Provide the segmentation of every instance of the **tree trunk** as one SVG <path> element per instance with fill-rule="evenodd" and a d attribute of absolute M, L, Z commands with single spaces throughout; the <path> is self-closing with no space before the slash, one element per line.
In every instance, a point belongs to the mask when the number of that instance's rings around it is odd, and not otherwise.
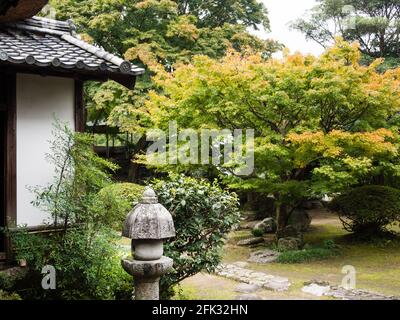
<path fill-rule="evenodd" d="M 139 175 L 140 164 L 135 163 L 131 161 L 130 162 L 129 167 L 128 178 L 129 182 L 133 183 L 137 183 L 139 179 L 140 173 Z"/>
<path fill-rule="evenodd" d="M 281 204 L 277 204 L 276 211 L 277 211 L 276 214 L 277 230 L 281 230 L 287 226 L 288 220 L 288 206 L 285 204 L 279 203 Z"/>

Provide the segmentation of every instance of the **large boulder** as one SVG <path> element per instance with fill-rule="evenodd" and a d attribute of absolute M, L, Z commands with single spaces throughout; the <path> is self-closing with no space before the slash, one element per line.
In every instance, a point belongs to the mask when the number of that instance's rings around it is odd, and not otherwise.
<path fill-rule="evenodd" d="M 298 229 L 291 225 L 289 225 L 281 229 L 276 232 L 276 238 L 278 239 L 282 238 L 293 237 L 297 238 L 297 237 L 301 238 L 302 237 L 302 233 Z"/>
<path fill-rule="evenodd" d="M 286 238 L 280 238 L 278 241 L 278 249 L 282 251 L 297 250 L 299 250 L 302 246 L 302 240 L 299 238 L 292 237 L 288 237 Z"/>
<path fill-rule="evenodd" d="M 290 225 L 294 227 L 298 230 L 302 232 L 307 232 L 311 224 L 312 219 L 310 215 L 306 210 L 302 209 L 294 209 L 290 216 L 288 221 L 288 225 Z"/>
<path fill-rule="evenodd" d="M 276 238 L 278 241 L 278 248 L 280 239 L 292 239 L 290 240 L 296 239 L 297 245 L 297 249 L 302 248 L 304 244 L 302 231 L 300 231 L 296 228 L 293 226 L 289 225 L 284 228 L 280 230 L 278 230 L 276 234 Z M 282 246 L 286 245 L 286 241 L 282 241 Z M 287 245 L 291 248 L 293 246 L 290 244 Z M 294 249 L 290 249 L 288 250 L 292 250 Z"/>
<path fill-rule="evenodd" d="M 267 218 L 254 225 L 253 230 L 253 234 L 262 233 L 260 234 L 270 233 L 274 233 L 276 230 L 276 224 L 273 218 Z"/>
<path fill-rule="evenodd" d="M 254 229 L 254 227 L 258 224 L 262 222 L 261 220 L 257 220 L 255 221 L 245 222 L 240 225 L 240 229 L 243 230 Z"/>

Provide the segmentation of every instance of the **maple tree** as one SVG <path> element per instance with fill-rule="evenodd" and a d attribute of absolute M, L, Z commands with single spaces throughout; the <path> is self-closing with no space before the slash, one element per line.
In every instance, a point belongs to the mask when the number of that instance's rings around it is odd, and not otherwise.
<path fill-rule="evenodd" d="M 396 133 L 397 114 L 400 109 L 400 69 L 379 73 L 376 69 L 382 61 L 378 60 L 368 66 L 359 65 L 360 53 L 357 45 L 338 39 L 336 45 L 329 49 L 319 58 L 298 54 L 288 55 L 282 60 L 274 59 L 264 60 L 260 54 L 249 53 L 245 56 L 232 51 L 219 62 L 204 56 L 195 56 L 192 64 L 180 64 L 172 74 L 157 79 L 162 91 L 152 91 L 145 105 L 156 126 L 166 130 L 169 121 L 177 120 L 179 128 L 202 128 L 239 129 L 253 128 L 255 132 L 255 170 L 250 176 L 237 177 L 226 167 L 219 171 L 222 177 L 231 187 L 273 194 L 277 202 L 278 223 L 280 228 L 285 226 L 292 209 L 306 198 L 339 192 L 382 176 L 399 176 L 398 151 L 398 137 Z M 180 166 L 174 169 L 193 171 L 193 167 Z"/>
<path fill-rule="evenodd" d="M 229 48 L 241 52 L 248 48 L 260 52 L 267 58 L 282 46 L 273 40 L 263 40 L 251 34 L 246 28 L 269 30 L 269 21 L 266 8 L 256 0 L 131 0 L 51 0 L 51 4 L 56 10 L 57 18 L 63 20 L 72 19 L 77 27 L 77 31 L 86 40 L 102 47 L 107 50 L 125 58 L 146 69 L 145 75 L 139 78 L 134 93 L 115 82 L 109 82 L 102 84 L 92 83 L 86 86 L 85 94 L 89 121 L 94 124 L 105 123 L 118 128 L 121 132 L 138 133 L 143 126 L 151 127 L 151 123 L 146 115 L 143 105 L 143 100 L 149 89 L 154 87 L 153 77 L 158 74 L 172 71 L 173 65 L 177 62 L 189 62 L 194 55 L 203 54 L 215 59 L 223 57 Z"/>

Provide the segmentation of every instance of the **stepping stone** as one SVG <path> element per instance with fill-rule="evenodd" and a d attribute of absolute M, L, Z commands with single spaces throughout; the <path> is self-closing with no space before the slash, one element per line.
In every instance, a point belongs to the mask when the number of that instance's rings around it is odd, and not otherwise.
<path fill-rule="evenodd" d="M 276 261 L 280 253 L 272 250 L 267 250 L 269 249 L 265 250 L 264 250 L 253 252 L 250 255 L 250 259 L 249 257 L 248 262 L 250 262 L 262 264 L 271 263 Z"/>
<path fill-rule="evenodd" d="M 387 296 L 380 294 L 372 292 L 366 290 L 346 289 L 342 287 L 332 286 L 328 292 L 323 295 L 333 297 L 337 299 L 348 300 L 399 300 L 399 297 Z"/>
<path fill-rule="evenodd" d="M 312 280 L 310 281 L 304 282 L 304 286 L 308 286 L 312 284 L 316 284 L 320 286 L 330 286 L 330 283 L 326 281 L 322 280 Z"/>
<path fill-rule="evenodd" d="M 240 295 L 235 298 L 235 300 L 262 300 L 262 298 L 257 295 L 253 294 L 242 294 L 244 295 Z"/>
<path fill-rule="evenodd" d="M 235 292 L 244 293 L 252 293 L 260 289 L 261 288 L 257 285 L 255 284 L 241 283 L 234 288 Z"/>
<path fill-rule="evenodd" d="M 273 280 L 266 282 L 262 287 L 268 290 L 280 292 L 289 290 L 290 283 L 288 282 L 278 282 Z"/>
<path fill-rule="evenodd" d="M 241 240 L 238 242 L 237 243 L 238 246 L 248 246 L 258 244 L 264 242 L 264 238 L 262 237 L 252 237 L 254 238 L 250 238 L 242 240 Z"/>
<path fill-rule="evenodd" d="M 230 264 L 228 265 L 221 265 L 221 268 L 216 269 L 216 273 L 227 278 L 241 282 L 239 286 L 237 291 L 241 291 L 252 292 L 255 288 L 255 287 L 260 288 L 262 287 L 269 290 L 278 291 L 286 291 L 291 284 L 287 278 L 276 276 L 271 275 L 261 272 L 254 272 L 253 270 L 236 266 L 237 265 Z M 251 284 L 253 287 L 250 287 Z"/>
<path fill-rule="evenodd" d="M 241 268 L 246 268 L 248 265 L 248 263 L 244 261 L 239 261 L 232 264 L 234 265 Z"/>
<path fill-rule="evenodd" d="M 330 286 L 324 286 L 314 283 L 311 284 L 302 288 L 302 292 L 303 292 L 316 296 L 320 297 L 323 296 L 330 291 Z"/>

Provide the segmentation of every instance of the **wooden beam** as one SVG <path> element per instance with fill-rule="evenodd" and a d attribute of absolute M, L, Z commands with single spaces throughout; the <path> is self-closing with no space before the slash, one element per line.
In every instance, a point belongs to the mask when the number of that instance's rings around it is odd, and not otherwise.
<path fill-rule="evenodd" d="M 12 227 L 16 225 L 17 201 L 17 181 L 16 177 L 17 173 L 17 162 L 16 139 L 16 127 L 17 123 L 16 106 L 16 77 L 15 73 L 6 75 L 8 80 L 7 83 L 7 127 L 6 148 L 7 152 L 6 161 L 6 217 L 6 223 L 8 227 Z"/>
<path fill-rule="evenodd" d="M 84 84 L 82 80 L 75 80 L 75 89 L 74 87 L 75 95 L 74 109 L 75 115 L 75 131 L 80 132 L 84 132 L 85 130 L 86 118 L 85 114 L 84 97 L 83 86 Z"/>

